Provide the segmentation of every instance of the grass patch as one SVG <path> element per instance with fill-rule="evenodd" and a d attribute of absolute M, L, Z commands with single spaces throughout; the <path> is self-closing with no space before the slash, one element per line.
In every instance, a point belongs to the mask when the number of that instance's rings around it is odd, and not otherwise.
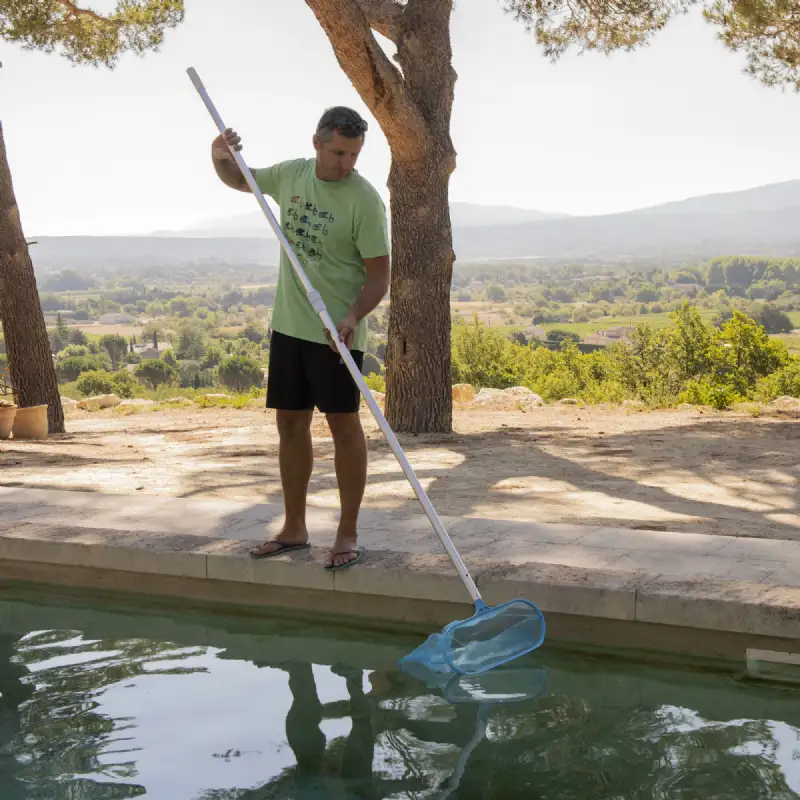
<path fill-rule="evenodd" d="M 259 399 L 250 394 L 235 394 L 227 397 L 210 397 L 207 395 L 198 395 L 195 399 L 196 404 L 201 408 L 231 408 L 240 409 L 248 407 L 251 403 L 255 404 Z"/>
<path fill-rule="evenodd" d="M 583 323 L 549 323 L 541 326 L 547 331 L 555 329 L 564 330 L 584 336 L 611 328 L 628 327 L 634 327 L 641 323 L 646 323 L 655 330 L 665 328 L 672 324 L 671 312 L 626 316 L 608 316 L 599 318 Z M 710 323 L 718 313 L 718 310 L 706 309 L 698 309 L 700 315 L 703 320 Z"/>
<path fill-rule="evenodd" d="M 155 405 L 127 405 L 114 407 L 115 412 L 124 415 L 146 411 L 193 407 L 208 408 L 230 408 L 239 409 L 251 407 L 256 408 L 260 407 L 265 403 L 266 389 L 256 388 L 244 393 L 231 392 L 224 387 L 216 387 L 200 389 L 162 386 L 154 390 L 147 390 L 142 387 L 136 394 L 136 398 L 154 401 Z M 59 386 L 60 396 L 78 401 L 85 399 L 77 389 L 75 383 L 66 383 Z"/>
<path fill-rule="evenodd" d="M 792 333 L 790 334 L 776 334 L 772 337 L 785 343 L 790 353 L 800 354 L 800 334 Z"/>

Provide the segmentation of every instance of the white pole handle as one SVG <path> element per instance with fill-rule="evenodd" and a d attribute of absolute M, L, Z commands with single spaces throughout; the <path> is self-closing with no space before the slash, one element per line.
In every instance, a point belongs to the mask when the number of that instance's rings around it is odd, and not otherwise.
<path fill-rule="evenodd" d="M 482 600 L 476 585 L 452 542 L 434 508 L 408 461 L 348 349 L 341 340 L 321 296 L 309 281 L 297 257 L 280 227 L 239 151 L 229 148 L 235 160 L 304 287 L 312 306 L 329 332 L 342 358 L 394 453 L 441 542 L 475 603 Z M 227 129 L 209 96 L 195 69 L 190 67 L 187 72 L 195 88 L 202 99 L 221 134 Z"/>

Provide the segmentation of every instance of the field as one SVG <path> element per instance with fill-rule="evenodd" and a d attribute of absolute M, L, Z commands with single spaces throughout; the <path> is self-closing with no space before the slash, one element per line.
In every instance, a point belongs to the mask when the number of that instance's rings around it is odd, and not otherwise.
<path fill-rule="evenodd" d="M 777 334 L 772 337 L 782 341 L 787 345 L 790 353 L 800 354 L 800 334 L 796 333 L 790 334 Z"/>
<path fill-rule="evenodd" d="M 517 316 L 512 304 L 483 301 L 451 301 L 452 316 L 462 318 L 470 323 L 476 313 L 481 323 L 497 327 L 506 335 L 526 327 L 531 327 L 532 323 Z M 633 316 L 607 316 L 583 323 L 556 323 L 540 325 L 547 331 L 558 329 L 575 333 L 583 337 L 609 328 L 634 327 L 640 323 L 646 323 L 657 330 L 671 324 L 670 312 Z M 141 335 L 142 327 L 138 325 L 101 325 L 84 322 L 68 322 L 68 328 L 80 328 L 91 338 L 112 334 L 119 334 L 128 338 Z M 800 334 L 793 333 L 775 337 L 786 342 L 792 352 L 800 352 Z M 705 321 L 710 323 L 719 312 L 701 308 L 700 313 Z M 237 335 L 245 326 L 232 326 L 225 329 L 223 335 Z M 788 313 L 795 326 L 800 329 L 800 310 Z M 389 304 L 384 300 L 379 307 L 384 308 Z M 48 330 L 53 330 L 54 326 L 48 326 Z"/>
<path fill-rule="evenodd" d="M 669 312 L 632 316 L 611 316 L 603 317 L 584 323 L 559 323 L 542 325 L 547 330 L 556 329 L 568 331 L 583 336 L 611 328 L 628 327 L 634 327 L 638 324 L 645 323 L 655 329 L 661 329 L 671 324 L 672 320 Z M 709 322 L 716 316 L 717 312 L 712 310 L 701 309 L 700 314 L 704 321 Z"/>
<path fill-rule="evenodd" d="M 472 321 L 473 315 L 477 314 L 480 323 L 496 326 L 504 326 L 509 324 L 507 320 L 511 319 L 514 328 L 525 327 L 525 322 L 517 317 L 512 304 L 483 301 L 451 301 L 451 312 L 453 316 L 463 318 L 468 322 Z"/>
<path fill-rule="evenodd" d="M 90 338 L 100 337 L 106 335 L 119 334 L 129 339 L 133 336 L 140 337 L 143 329 L 140 325 L 107 325 L 93 324 L 89 322 L 73 322 L 67 324 L 67 328 L 72 329 L 77 328 L 81 330 Z M 55 326 L 48 326 L 49 331 L 55 330 Z"/>

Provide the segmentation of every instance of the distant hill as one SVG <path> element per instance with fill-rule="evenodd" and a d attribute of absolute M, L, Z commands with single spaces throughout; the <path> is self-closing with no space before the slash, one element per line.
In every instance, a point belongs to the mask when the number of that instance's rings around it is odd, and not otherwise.
<path fill-rule="evenodd" d="M 481 259 L 534 257 L 559 258 L 687 257 L 700 258 L 731 253 L 800 256 L 800 179 L 731 193 L 708 195 L 618 214 L 576 217 L 508 207 L 453 203 L 451 211 L 457 260 L 462 262 Z M 118 268 L 198 265 L 207 268 L 215 263 L 230 264 L 276 265 L 280 248 L 260 210 L 247 214 L 203 222 L 183 231 L 138 237 L 35 237 L 39 243 L 30 250 L 38 271 L 54 271 L 66 268 L 108 270 Z"/>
<path fill-rule="evenodd" d="M 573 218 L 565 221 L 549 221 L 525 225 L 495 226 L 482 229 L 462 228 L 454 230 L 455 249 L 460 260 L 533 257 L 554 258 L 620 258 L 631 257 L 704 258 L 728 254 L 778 256 L 800 256 L 800 206 L 775 211 L 732 214 L 687 214 L 651 215 L 630 213 L 610 216 Z"/>
<path fill-rule="evenodd" d="M 260 210 L 247 213 L 220 217 L 198 222 L 179 230 L 155 231 L 152 236 L 161 237 L 205 237 L 222 238 L 248 236 L 275 238 L 271 227 Z M 569 215 L 505 206 L 487 206 L 467 203 L 453 202 L 450 207 L 451 215 L 451 222 L 454 227 L 480 227 L 498 224 L 515 224 L 538 221 L 567 218 Z M 277 217 L 277 206 L 269 199 L 269 205 Z"/>
<path fill-rule="evenodd" d="M 496 226 L 484 230 L 460 229 L 454 232 L 460 253 L 469 254 L 468 258 L 504 258 L 530 256 L 565 258 L 592 257 L 703 257 L 732 253 L 794 256 L 800 254 L 800 179 L 735 192 L 712 194 L 617 214 L 566 218 L 562 220 L 547 220 L 532 224 Z"/>
<path fill-rule="evenodd" d="M 631 213 L 664 215 L 671 214 L 733 214 L 751 212 L 778 211 L 787 208 L 800 206 L 800 179 L 761 186 L 745 190 L 701 196 L 640 209 Z"/>
<path fill-rule="evenodd" d="M 467 203 L 453 202 L 450 207 L 451 217 L 451 223 L 454 228 L 463 227 L 482 227 L 500 224 L 519 224 L 557 219 L 566 219 L 570 216 L 566 214 L 545 212 L 508 206 L 491 206 Z"/>
<path fill-rule="evenodd" d="M 32 236 L 38 243 L 29 249 L 37 274 L 70 269 L 105 272 L 121 269 L 134 269 L 143 273 L 150 269 L 190 268 L 194 266 L 200 272 L 207 272 L 217 264 L 269 266 L 278 264 L 279 246 L 277 240 L 254 237 L 201 238 L 191 237 L 96 237 L 86 236 L 62 237 Z"/>

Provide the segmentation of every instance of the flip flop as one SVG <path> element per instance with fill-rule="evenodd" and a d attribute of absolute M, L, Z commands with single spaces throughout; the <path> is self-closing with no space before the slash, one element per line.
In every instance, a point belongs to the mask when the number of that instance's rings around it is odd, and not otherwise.
<path fill-rule="evenodd" d="M 250 556 L 255 559 L 268 558 L 287 552 L 295 550 L 305 549 L 310 547 L 310 543 L 298 544 L 289 544 L 281 542 L 277 540 L 269 540 L 257 548 L 253 548 L 248 551 Z M 278 549 L 267 552 L 255 554 L 253 551 L 265 546 L 267 544 L 275 544 L 279 545 Z"/>
<path fill-rule="evenodd" d="M 356 558 L 339 565 L 327 564 L 323 567 L 327 571 L 336 571 L 350 567 L 362 561 L 366 550 L 362 547 L 360 547 L 356 550 L 348 550 L 335 553 L 331 558 L 331 562 L 338 556 L 354 553 L 356 554 Z"/>

